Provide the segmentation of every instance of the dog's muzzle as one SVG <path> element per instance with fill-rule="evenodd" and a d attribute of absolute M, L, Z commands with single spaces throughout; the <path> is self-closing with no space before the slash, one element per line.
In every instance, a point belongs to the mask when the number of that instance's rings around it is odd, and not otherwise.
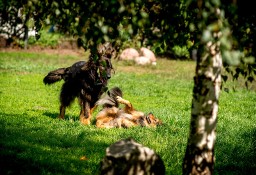
<path fill-rule="evenodd" d="M 111 78 L 111 74 L 107 74 L 107 79 L 110 79 Z"/>

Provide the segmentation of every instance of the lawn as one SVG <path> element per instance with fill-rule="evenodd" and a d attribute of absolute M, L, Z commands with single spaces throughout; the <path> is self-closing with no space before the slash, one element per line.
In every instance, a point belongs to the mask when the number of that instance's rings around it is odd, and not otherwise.
<path fill-rule="evenodd" d="M 42 80 L 47 73 L 56 68 L 69 66 L 74 62 L 81 60 L 87 60 L 87 54 L 80 56 L 64 54 L 54 54 L 22 52 L 2 52 L 0 54 L 0 128 L 1 132 L 0 141 L 0 174 L 60 174 L 93 175 L 99 173 L 100 162 L 104 156 L 106 148 L 111 144 L 121 139 L 131 137 L 136 141 L 156 151 L 163 159 L 166 169 L 166 174 L 177 175 L 182 173 L 182 162 L 186 146 L 189 126 L 195 62 L 189 61 L 177 61 L 160 58 L 156 66 L 138 66 L 114 60 L 113 63 L 115 70 L 109 82 L 109 88 L 117 86 L 123 90 L 124 97 L 132 102 L 135 108 L 145 112 L 151 112 L 163 121 L 164 125 L 156 128 L 106 129 L 97 129 L 94 124 L 87 126 L 81 125 L 78 118 L 79 112 L 79 107 L 76 101 L 67 111 L 65 120 L 56 120 L 59 110 L 59 93 L 62 81 L 50 86 L 45 86 Z M 217 141 L 215 147 L 216 162 L 215 167 L 215 174 L 226 175 L 244 175 L 256 173 L 256 94 L 255 90 L 248 91 L 237 82 L 229 82 L 223 86 L 230 89 L 229 92 L 221 91 L 219 107 L 217 130 Z M 236 86 L 236 91 L 231 90 Z M 99 109 L 94 112 L 95 116 Z"/>

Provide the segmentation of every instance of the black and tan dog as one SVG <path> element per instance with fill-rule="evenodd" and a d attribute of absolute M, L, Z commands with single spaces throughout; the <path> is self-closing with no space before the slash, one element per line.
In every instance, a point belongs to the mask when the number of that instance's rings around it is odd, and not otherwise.
<path fill-rule="evenodd" d="M 122 98 L 122 91 L 117 87 L 115 87 L 108 91 L 106 96 L 100 99 L 97 103 L 97 105 L 102 105 L 103 109 L 97 114 L 96 119 L 96 126 L 99 128 L 122 128 L 120 127 L 127 128 L 135 126 L 155 127 L 162 124 L 162 122 L 158 119 L 151 113 L 150 112 L 147 116 L 142 112 L 134 109 L 132 105 L 129 101 Z M 120 109 L 118 104 L 124 104 L 124 108 Z"/>
<path fill-rule="evenodd" d="M 84 124 L 90 124 L 92 113 L 96 103 L 104 92 L 107 87 L 107 83 L 109 78 L 111 78 L 111 73 L 112 69 L 111 58 L 114 50 L 111 43 L 105 43 L 97 48 L 97 55 L 95 60 L 95 55 L 90 55 L 88 62 L 83 61 L 75 62 L 72 66 L 65 68 L 61 68 L 52 71 L 48 73 L 42 81 L 46 84 L 52 84 L 63 79 L 65 81 L 62 87 L 60 95 L 60 111 L 59 118 L 64 119 L 66 107 L 70 106 L 76 97 L 78 97 L 81 108 L 80 117 L 80 121 Z"/>

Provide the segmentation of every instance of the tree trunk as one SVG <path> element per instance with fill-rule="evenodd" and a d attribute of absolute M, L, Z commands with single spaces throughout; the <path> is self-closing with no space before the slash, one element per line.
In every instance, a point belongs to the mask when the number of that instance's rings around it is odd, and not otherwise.
<path fill-rule="evenodd" d="M 212 174 L 214 165 L 214 145 L 216 138 L 216 129 L 218 106 L 218 102 L 220 90 L 221 82 L 221 77 L 222 59 L 220 53 L 215 50 L 215 45 L 209 45 L 206 49 L 208 50 L 201 55 L 197 64 L 196 71 L 196 75 L 194 78 L 194 84 L 193 95 L 192 108 L 191 121 L 190 134 L 188 139 L 188 143 L 183 164 L 183 174 Z"/>
<path fill-rule="evenodd" d="M 28 47 L 28 36 L 29 38 L 28 33 L 29 31 L 28 24 L 27 24 L 29 19 L 29 15 L 27 15 L 29 14 L 25 15 L 24 25 L 23 23 L 24 27 L 24 30 L 25 28 L 24 33 L 24 49 L 26 50 Z"/>
<path fill-rule="evenodd" d="M 221 37 L 221 33 L 220 30 L 212 30 L 206 25 L 199 31 L 208 32 L 208 37 L 210 34 L 211 38 L 206 40 L 202 34 L 198 37 L 201 39 L 196 56 L 197 61 L 196 72 L 194 79 L 194 84 L 192 106 L 191 117 L 190 130 L 185 156 L 183 162 L 183 174 L 186 175 L 190 174 L 197 175 L 208 175 L 213 174 L 215 156 L 214 158 L 214 146 L 216 138 L 216 130 L 219 95 L 220 95 L 221 79 L 222 59 L 220 51 L 220 46 L 219 37 Z M 215 24 L 220 29 L 221 20 L 219 20 L 218 16 L 221 12 L 216 7 L 214 11 L 216 16 L 210 15 L 212 22 L 205 18 L 204 24 Z"/>

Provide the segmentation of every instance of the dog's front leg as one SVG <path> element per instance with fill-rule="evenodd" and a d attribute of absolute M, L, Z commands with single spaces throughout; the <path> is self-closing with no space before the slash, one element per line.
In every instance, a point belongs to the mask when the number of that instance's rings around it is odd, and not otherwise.
<path fill-rule="evenodd" d="M 91 113 L 90 104 L 88 102 L 84 101 L 81 103 L 80 121 L 81 123 L 85 125 L 91 124 L 90 123 L 91 117 Z"/>

